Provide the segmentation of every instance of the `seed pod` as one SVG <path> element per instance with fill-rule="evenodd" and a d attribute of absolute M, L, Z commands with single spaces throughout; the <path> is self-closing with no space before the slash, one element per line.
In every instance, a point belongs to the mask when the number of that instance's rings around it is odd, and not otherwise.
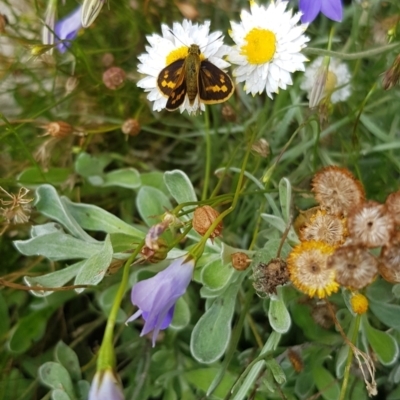
<path fill-rule="evenodd" d="M 69 124 L 67 122 L 61 121 L 56 121 L 48 123 L 42 126 L 42 128 L 46 130 L 46 131 L 43 136 L 47 136 L 49 135 L 53 137 L 62 138 L 69 136 L 73 131 L 73 127 Z"/>
<path fill-rule="evenodd" d="M 289 280 L 289 275 L 287 267 L 285 260 L 278 258 L 269 260 L 268 264 L 262 263 L 258 264 L 254 269 L 253 276 L 253 285 L 255 289 L 261 296 L 265 295 L 276 294 L 276 287 L 286 284 Z"/>
<path fill-rule="evenodd" d="M 197 208 L 194 212 L 193 221 L 193 229 L 203 237 L 207 231 L 216 219 L 220 214 L 214 209 L 207 205 L 203 206 Z M 223 227 L 221 220 L 209 237 L 212 239 L 220 235 Z"/>
<path fill-rule="evenodd" d="M 141 127 L 137 119 L 128 119 L 122 124 L 121 128 L 122 132 L 127 135 L 133 136 L 137 136 L 139 133 L 141 129 Z"/>
<path fill-rule="evenodd" d="M 111 90 L 116 90 L 120 88 L 124 83 L 126 79 L 126 74 L 124 70 L 118 67 L 110 67 L 110 68 L 106 70 L 103 74 L 103 82 L 106 87 Z"/>
<path fill-rule="evenodd" d="M 245 253 L 241 252 L 236 252 L 231 255 L 231 260 L 233 268 L 239 271 L 243 271 L 247 269 L 250 265 L 252 261 Z"/>

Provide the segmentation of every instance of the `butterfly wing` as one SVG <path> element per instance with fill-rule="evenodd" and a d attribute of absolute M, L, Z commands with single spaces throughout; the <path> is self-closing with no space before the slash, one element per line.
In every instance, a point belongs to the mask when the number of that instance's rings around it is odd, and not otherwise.
<path fill-rule="evenodd" d="M 163 69 L 161 71 L 157 79 L 157 84 L 158 88 L 164 96 L 168 97 L 168 100 L 166 104 L 166 109 L 170 111 L 176 110 L 180 106 L 183 104 L 187 90 L 186 88 L 185 73 L 184 69 L 185 59 L 180 59 L 175 61 Z"/>
<path fill-rule="evenodd" d="M 203 60 L 200 67 L 198 87 L 200 100 L 206 104 L 215 104 L 223 102 L 229 99 L 233 93 L 234 89 L 234 85 L 232 79 L 223 71 L 207 60 Z"/>

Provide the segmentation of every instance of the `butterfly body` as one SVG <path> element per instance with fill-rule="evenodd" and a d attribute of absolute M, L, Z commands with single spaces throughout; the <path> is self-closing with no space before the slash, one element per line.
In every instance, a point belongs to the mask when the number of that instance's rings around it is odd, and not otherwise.
<path fill-rule="evenodd" d="M 186 57 L 173 62 L 162 70 L 157 79 L 157 85 L 162 94 L 168 98 L 166 105 L 166 109 L 170 111 L 177 110 L 184 102 L 187 94 L 189 103 L 192 107 L 199 96 L 199 101 L 208 104 L 214 104 L 226 101 L 233 94 L 234 86 L 230 76 L 206 59 L 202 59 L 199 45 L 192 44 L 188 49 L 188 53 Z"/>

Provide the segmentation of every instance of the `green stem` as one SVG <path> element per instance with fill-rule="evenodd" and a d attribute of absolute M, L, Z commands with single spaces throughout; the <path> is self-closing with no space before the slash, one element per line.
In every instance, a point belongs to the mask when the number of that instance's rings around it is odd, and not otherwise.
<path fill-rule="evenodd" d="M 313 54 L 323 56 L 329 56 L 345 60 L 355 60 L 363 58 L 369 58 L 389 51 L 398 48 L 400 45 L 400 43 L 394 43 L 388 45 L 368 50 L 361 52 L 353 53 L 351 54 L 333 51 L 309 47 L 304 49 L 303 52 L 306 54 Z"/>
<path fill-rule="evenodd" d="M 346 391 L 348 384 L 350 374 L 350 370 L 353 357 L 353 352 L 351 348 L 349 348 L 349 355 L 348 353 L 344 374 L 343 383 L 341 389 L 340 397 L 339 400 L 344 400 L 345 398 Z M 351 341 L 355 346 L 357 338 L 360 325 L 361 317 L 360 315 L 357 315 L 355 320 L 354 329 L 352 335 Z"/>
<path fill-rule="evenodd" d="M 208 190 L 209 182 L 211 167 L 211 139 L 210 134 L 209 119 L 208 110 L 206 107 L 205 116 L 205 127 L 206 149 L 206 156 L 205 175 L 202 194 L 202 200 L 206 200 Z"/>
<path fill-rule="evenodd" d="M 108 318 L 102 343 L 99 352 L 97 364 L 97 370 L 99 371 L 110 368 L 113 369 L 115 366 L 115 357 L 113 343 L 113 335 L 116 319 L 126 288 L 129 278 L 130 266 L 140 251 L 144 244 L 144 241 L 140 242 L 135 250 L 125 263 L 121 282 L 116 295 Z"/>

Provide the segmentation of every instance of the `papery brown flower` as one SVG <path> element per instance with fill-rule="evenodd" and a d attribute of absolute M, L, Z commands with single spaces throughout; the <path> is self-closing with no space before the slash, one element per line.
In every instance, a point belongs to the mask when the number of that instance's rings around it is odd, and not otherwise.
<path fill-rule="evenodd" d="M 325 303 L 320 303 L 313 306 L 311 311 L 311 315 L 314 321 L 320 326 L 325 329 L 329 329 L 330 328 L 334 325 L 334 321 L 330 312 L 328 305 Z M 331 308 L 332 306 L 335 312 L 336 309 L 335 304 L 331 304 Z"/>
<path fill-rule="evenodd" d="M 351 245 L 339 247 L 328 259 L 327 264 L 328 268 L 336 271 L 336 280 L 340 285 L 357 290 L 363 288 L 372 282 L 375 278 L 378 272 L 378 260 L 366 249 L 362 247 Z"/>
<path fill-rule="evenodd" d="M 391 193 L 387 198 L 385 204 L 387 208 L 388 213 L 390 214 L 394 221 L 395 225 L 400 225 L 400 191 L 396 191 L 398 192 Z"/>
<path fill-rule="evenodd" d="M 386 207 L 383 205 L 373 201 L 369 201 L 354 209 L 348 218 L 348 229 L 349 235 L 354 243 L 369 247 L 379 247 L 387 244 L 390 240 L 391 235 L 394 229 L 394 224 L 392 216 L 387 211 Z"/>
<path fill-rule="evenodd" d="M 231 261 L 233 268 L 239 271 L 243 271 L 247 269 L 250 265 L 252 261 L 245 253 L 241 252 L 236 252 L 232 254 L 231 255 Z"/>
<path fill-rule="evenodd" d="M 73 133 L 74 130 L 72 126 L 68 123 L 64 121 L 54 121 L 41 126 L 45 131 L 45 133 L 41 136 L 51 136 L 57 138 L 63 138 L 68 136 Z"/>
<path fill-rule="evenodd" d="M 122 132 L 127 135 L 133 136 L 137 136 L 139 133 L 141 129 L 141 127 L 138 120 L 136 119 L 131 118 L 126 120 L 125 120 L 121 127 Z"/>
<path fill-rule="evenodd" d="M 300 231 L 300 241 L 309 241 L 314 240 L 323 242 L 333 246 L 338 246 L 344 242 L 347 232 L 345 219 L 337 216 L 329 214 L 322 210 L 318 210 L 310 219 Z"/>
<path fill-rule="evenodd" d="M 379 272 L 385 280 L 394 283 L 400 283 L 400 233 L 396 233 L 398 234 L 386 245 L 382 247 L 381 253 L 379 259 L 379 264 L 378 268 Z"/>
<path fill-rule="evenodd" d="M 21 187 L 17 195 L 8 192 L 0 186 L 0 191 L 7 196 L 10 200 L 0 199 L 0 204 L 6 207 L 2 208 L 0 206 L 0 216 L 4 218 L 7 223 L 20 224 L 28 222 L 30 217 L 31 210 L 31 206 L 30 204 L 33 200 L 33 198 L 25 198 L 29 192 L 28 188 Z"/>
<path fill-rule="evenodd" d="M 278 258 L 269 260 L 268 264 L 260 263 L 254 267 L 253 274 L 253 286 L 258 293 L 258 294 L 262 296 L 266 294 L 276 294 L 276 288 L 289 282 L 289 274 L 287 269 L 287 265 L 285 260 Z"/>
<path fill-rule="evenodd" d="M 103 82 L 106 87 L 111 90 L 116 90 L 123 86 L 124 83 L 126 79 L 126 74 L 124 70 L 119 67 L 109 67 L 103 74 Z"/>
<path fill-rule="evenodd" d="M 386 90 L 390 90 L 391 89 L 398 84 L 398 83 L 400 79 L 400 55 L 397 55 L 391 67 L 384 73 L 382 81 L 383 88 Z"/>
<path fill-rule="evenodd" d="M 346 216 L 351 209 L 361 204 L 365 198 L 364 190 L 361 184 L 347 169 L 334 166 L 329 166 L 316 173 L 312 181 L 312 190 L 314 191 L 316 200 L 318 201 L 321 207 L 331 213 L 339 216 L 344 215 Z"/>
<path fill-rule="evenodd" d="M 261 138 L 252 144 L 251 148 L 252 150 L 253 151 L 259 155 L 264 158 L 268 157 L 270 153 L 270 148 L 269 144 L 265 139 Z"/>
<path fill-rule="evenodd" d="M 202 236 L 204 236 L 213 223 L 217 218 L 220 214 L 214 209 L 210 206 L 206 205 L 195 209 L 193 217 L 193 229 Z M 221 220 L 209 237 L 212 239 L 220 235 L 222 231 L 223 226 Z"/>

